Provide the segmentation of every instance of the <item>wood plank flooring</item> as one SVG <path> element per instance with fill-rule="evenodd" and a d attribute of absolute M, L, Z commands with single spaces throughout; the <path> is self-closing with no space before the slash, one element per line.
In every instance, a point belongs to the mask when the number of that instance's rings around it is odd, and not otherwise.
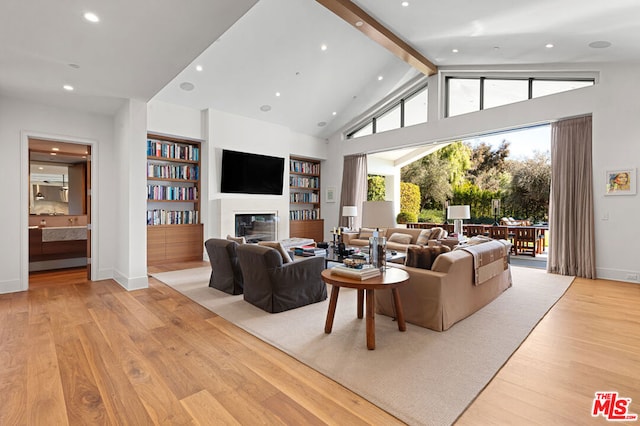
<path fill-rule="evenodd" d="M 595 391 L 618 391 L 621 397 L 631 398 L 630 412 L 640 415 L 640 308 L 640 285 L 613 281 L 576 279 L 567 292 L 546 315 L 500 371 L 458 420 L 457 425 L 500 424 L 525 424 L 600 425 L 608 423 L 602 416 L 592 417 L 591 412 Z M 616 422 L 616 424 L 640 424 L 636 422 Z"/>
<path fill-rule="evenodd" d="M 0 425 L 79 425 L 100 424 L 123 425 L 167 424 L 176 425 L 251 424 L 402 424 L 397 419 L 347 389 L 256 338 L 155 280 L 150 278 L 150 288 L 128 292 L 111 280 L 87 282 L 85 269 L 31 275 L 29 291 L 0 296 Z M 205 265 L 201 262 L 155 267 L 155 271 Z"/>
<path fill-rule="evenodd" d="M 149 289 L 127 292 L 112 280 L 87 282 L 85 270 L 32 274 L 29 291 L 0 296 L 0 425 L 161 424 L 364 424 L 389 425 L 402 423 L 357 395 L 187 299 L 170 288 L 151 278 Z M 629 412 L 640 413 L 640 302 L 640 285 L 602 280 L 577 280 L 456 423 L 457 425 L 518 424 L 606 424 L 604 417 L 591 418 L 591 405 L 596 391 L 618 391 L 621 397 L 632 398 Z M 207 265 L 201 261 L 150 268 L 150 273 Z"/>

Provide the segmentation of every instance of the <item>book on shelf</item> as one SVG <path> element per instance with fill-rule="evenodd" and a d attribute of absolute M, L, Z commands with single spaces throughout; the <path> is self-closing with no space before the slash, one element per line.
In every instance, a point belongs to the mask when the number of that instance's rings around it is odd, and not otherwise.
<path fill-rule="evenodd" d="M 381 275 L 380 270 L 372 265 L 364 265 L 361 269 L 351 268 L 343 265 L 339 265 L 331 268 L 331 273 L 334 274 L 354 279 L 364 280 L 375 277 Z"/>
<path fill-rule="evenodd" d="M 195 161 L 199 161 L 200 156 L 199 147 L 186 143 L 179 144 L 179 143 L 149 139 L 147 141 L 147 156 L 158 157 L 169 159 Z"/>

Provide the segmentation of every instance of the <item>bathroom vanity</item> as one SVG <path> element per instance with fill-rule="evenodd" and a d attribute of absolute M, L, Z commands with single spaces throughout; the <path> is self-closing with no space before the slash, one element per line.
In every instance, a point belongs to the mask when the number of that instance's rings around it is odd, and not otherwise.
<path fill-rule="evenodd" d="M 86 224 L 75 224 L 81 221 L 71 218 L 71 222 L 67 219 L 69 226 L 29 225 L 29 272 L 73 267 L 86 266 L 87 262 L 87 233 L 86 218 L 82 221 Z M 57 222 L 46 216 L 38 216 L 42 222 Z M 63 217 L 56 217 L 58 223 Z"/>

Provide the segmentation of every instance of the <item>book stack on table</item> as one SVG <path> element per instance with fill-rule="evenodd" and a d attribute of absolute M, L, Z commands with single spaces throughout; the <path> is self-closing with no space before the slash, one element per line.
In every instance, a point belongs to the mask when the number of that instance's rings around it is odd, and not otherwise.
<path fill-rule="evenodd" d="M 318 248 L 317 246 L 313 245 L 306 245 L 299 247 L 295 247 L 294 250 L 295 255 L 300 256 L 308 257 L 313 256 L 326 256 L 327 252 L 327 249 Z"/>
<path fill-rule="evenodd" d="M 339 265 L 332 268 L 331 271 L 332 274 L 338 275 L 354 279 L 364 280 L 378 276 L 381 274 L 380 270 L 372 265 L 363 265 L 362 269 L 353 268 L 341 265 Z"/>

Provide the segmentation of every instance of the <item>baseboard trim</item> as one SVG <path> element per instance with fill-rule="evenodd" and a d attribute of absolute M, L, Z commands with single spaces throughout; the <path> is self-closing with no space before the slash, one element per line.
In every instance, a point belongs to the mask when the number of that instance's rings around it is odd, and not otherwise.
<path fill-rule="evenodd" d="M 148 288 L 148 278 L 146 275 L 141 277 L 128 278 L 126 277 L 118 271 L 114 270 L 113 279 L 125 289 L 129 291 Z"/>

